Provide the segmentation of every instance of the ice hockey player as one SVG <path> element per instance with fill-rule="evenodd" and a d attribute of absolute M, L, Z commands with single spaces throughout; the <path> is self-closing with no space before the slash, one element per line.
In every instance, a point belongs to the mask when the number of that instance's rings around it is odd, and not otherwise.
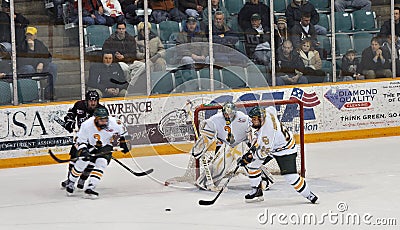
<path fill-rule="evenodd" d="M 119 143 L 119 147 L 121 147 L 123 153 L 129 152 L 126 141 L 123 135 L 123 128 L 115 118 L 110 116 L 107 109 L 103 107 L 100 107 L 95 109 L 93 116 L 83 122 L 80 129 L 77 134 L 77 141 L 79 158 L 72 169 L 70 174 L 68 183 L 66 187 L 67 195 L 71 195 L 74 191 L 74 185 L 78 178 L 89 163 L 91 161 L 95 163 L 94 168 L 90 175 L 88 187 L 85 191 L 85 195 L 89 198 L 96 198 L 99 194 L 94 190 L 101 179 L 105 169 L 111 160 L 113 148 Z"/>
<path fill-rule="evenodd" d="M 238 161 L 242 166 L 246 166 L 249 172 L 250 183 L 252 187 L 252 191 L 245 196 L 245 202 L 253 202 L 264 201 L 263 192 L 260 185 L 261 183 L 261 172 L 260 168 L 268 156 L 272 155 L 278 163 L 281 173 L 289 184 L 293 186 L 296 191 L 313 203 L 317 201 L 318 197 L 310 191 L 310 189 L 304 178 L 297 174 L 296 162 L 297 150 L 293 134 L 286 129 L 278 119 L 275 107 L 271 106 L 266 109 L 257 106 L 252 108 L 248 114 L 251 119 L 253 131 L 252 129 L 251 142 L 253 145 L 247 153 L 242 156 Z"/>
<path fill-rule="evenodd" d="M 64 118 L 63 126 L 68 132 L 72 133 L 76 127 L 79 129 L 82 123 L 86 120 L 93 115 L 95 109 L 99 107 L 105 108 L 103 105 L 99 104 L 99 94 L 94 90 L 90 90 L 85 95 L 85 100 L 81 100 L 76 102 L 73 107 L 68 110 L 67 114 Z M 83 189 L 85 182 L 94 166 L 94 164 L 89 164 L 80 177 L 77 186 L 78 188 Z M 63 189 L 68 183 L 68 177 L 72 168 L 74 165 L 75 161 L 70 161 L 68 169 L 67 180 L 60 183 Z M 77 158 L 77 148 L 76 144 L 72 144 L 71 148 L 69 153 L 71 158 Z"/>
<path fill-rule="evenodd" d="M 210 117 L 201 124 L 200 132 L 201 136 L 192 149 L 191 152 L 195 158 L 200 160 L 201 173 L 196 182 L 197 186 L 202 189 L 214 191 L 219 191 L 218 185 L 225 176 L 232 171 L 233 167 L 231 166 L 236 166 L 237 160 L 243 153 L 244 149 L 248 148 L 246 144 L 250 129 L 250 120 L 248 116 L 241 111 L 237 111 L 234 103 L 230 102 L 225 102 L 222 107 L 222 111 Z M 265 183 L 265 190 L 268 186 L 269 182 L 273 183 L 271 174 L 265 170 L 263 176 Z M 214 142 L 217 142 L 215 153 L 210 157 L 205 154 Z M 269 180 L 267 180 L 267 173 L 269 176 Z"/>

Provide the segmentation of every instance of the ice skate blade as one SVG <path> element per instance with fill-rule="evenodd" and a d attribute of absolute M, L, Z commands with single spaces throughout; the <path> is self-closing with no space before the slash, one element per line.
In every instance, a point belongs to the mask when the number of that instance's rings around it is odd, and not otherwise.
<path fill-rule="evenodd" d="M 84 194 L 83 198 L 85 199 L 89 199 L 94 200 L 98 199 L 98 195 L 88 194 Z"/>
<path fill-rule="evenodd" d="M 245 202 L 248 203 L 253 203 L 260 202 L 264 201 L 264 197 L 256 197 L 252 199 L 245 199 Z"/>

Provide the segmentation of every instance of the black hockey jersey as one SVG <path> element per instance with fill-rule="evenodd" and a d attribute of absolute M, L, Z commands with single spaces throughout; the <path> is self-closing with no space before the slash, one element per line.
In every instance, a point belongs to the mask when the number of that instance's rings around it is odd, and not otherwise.
<path fill-rule="evenodd" d="M 69 132 L 73 132 L 74 128 L 75 128 L 75 124 L 77 124 L 77 127 L 80 128 L 81 124 L 86 120 L 93 115 L 94 111 L 94 110 L 90 111 L 87 106 L 87 104 L 85 100 L 80 100 L 75 103 L 73 107 L 69 109 L 67 114 L 64 118 L 65 124 L 64 128 Z M 102 107 L 106 107 L 98 103 L 97 107 Z"/>

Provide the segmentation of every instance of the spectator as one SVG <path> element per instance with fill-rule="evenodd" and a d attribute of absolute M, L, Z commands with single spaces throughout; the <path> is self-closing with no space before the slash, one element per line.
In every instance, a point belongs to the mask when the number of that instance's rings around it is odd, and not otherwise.
<path fill-rule="evenodd" d="M 104 25 L 106 24 L 106 20 L 104 16 L 104 9 L 100 2 L 97 0 L 82 0 L 82 16 L 83 24 L 86 25 Z M 70 19 L 71 23 L 78 24 L 79 19 L 78 14 L 78 2 L 74 0 L 73 6 L 73 10 L 71 13 Z"/>
<path fill-rule="evenodd" d="M 302 15 L 306 13 L 310 14 L 311 20 L 311 24 L 313 24 L 318 35 L 325 35 L 327 34 L 327 30 L 325 27 L 318 25 L 319 19 L 319 15 L 314 6 L 311 2 L 307 1 L 297 0 L 293 0 L 291 4 L 288 5 L 286 10 L 285 15 L 287 19 L 287 25 L 289 30 L 291 30 L 292 29 L 294 25 L 298 24 L 301 20 Z"/>
<path fill-rule="evenodd" d="M 247 29 L 245 33 L 246 50 L 247 56 L 257 64 L 265 65 L 268 69 L 270 67 L 271 59 L 270 35 L 269 31 L 265 30 L 262 25 L 262 17 L 256 13 L 251 16 L 251 23 L 252 27 Z"/>
<path fill-rule="evenodd" d="M 155 72 L 165 71 L 166 69 L 165 53 L 164 46 L 161 41 L 160 38 L 155 35 L 151 30 L 151 25 L 149 22 L 148 26 L 149 34 L 149 51 L 151 63 L 151 70 Z M 140 59 L 145 59 L 145 31 L 144 27 L 145 23 L 141 21 L 138 25 L 138 34 L 135 38 L 137 46 L 137 58 Z"/>
<path fill-rule="evenodd" d="M 277 22 L 277 26 L 275 30 L 275 49 L 277 49 L 282 45 L 284 41 L 289 39 L 289 35 L 287 26 L 287 22 L 285 17 L 282 16 L 278 18 Z"/>
<path fill-rule="evenodd" d="M 242 31 L 246 31 L 247 29 L 252 27 L 251 22 L 251 16 L 256 13 L 260 15 L 261 17 L 262 26 L 264 30 L 269 31 L 270 29 L 270 8 L 265 4 L 258 1 L 260 0 L 250 0 L 250 2 L 247 2 L 239 12 L 238 15 L 238 21 L 239 25 L 242 30 Z"/>
<path fill-rule="evenodd" d="M 340 73 L 339 75 L 342 81 L 347 81 L 364 79 L 364 77 L 360 75 L 357 69 L 359 66 L 359 60 L 356 56 L 356 52 L 354 49 L 350 49 L 345 53 L 347 54 L 343 55 Z"/>
<path fill-rule="evenodd" d="M 119 84 L 125 81 L 124 74 L 121 68 L 117 63 L 113 63 L 113 55 L 111 52 L 105 51 L 102 57 L 103 63 L 95 63 L 90 67 L 89 72 L 89 78 L 87 84 L 88 90 L 95 90 L 99 93 L 100 97 L 124 97 L 126 93 L 127 84 Z"/>
<path fill-rule="evenodd" d="M 381 49 L 381 45 L 378 37 L 373 37 L 371 40 L 371 46 L 363 50 L 361 59 L 360 70 L 359 72 L 363 74 L 366 79 L 372 79 L 385 77 L 388 78 L 392 77 L 390 58 L 391 59 L 389 51 Z"/>
<path fill-rule="evenodd" d="M 152 10 L 152 15 L 151 13 L 152 18 L 152 22 L 157 23 L 157 24 L 163 21 L 165 21 L 170 20 L 180 22 L 185 19 L 186 19 L 186 15 L 180 11 L 175 6 L 174 0 L 150 0 L 149 3 Z"/>
<path fill-rule="evenodd" d="M 193 17 L 198 20 L 201 20 L 201 17 L 205 6 L 207 6 L 207 1 L 205 0 L 178 0 L 179 4 L 179 10 L 187 15 L 191 17 Z"/>
<path fill-rule="evenodd" d="M 230 19 L 231 21 L 230 15 L 226 8 L 221 5 L 223 4 L 220 4 L 220 0 L 211 0 L 211 6 L 212 18 L 214 18 L 215 13 L 219 11 L 220 12 L 222 12 L 224 16 L 224 20 L 225 24 L 229 25 Z M 206 26 L 208 27 L 208 15 L 209 11 L 207 6 L 203 11 L 202 19 L 202 23 Z"/>
<path fill-rule="evenodd" d="M 120 3 L 121 7 L 125 17 L 126 22 L 132 24 L 132 25 L 136 25 L 141 22 L 144 21 L 144 16 L 142 15 L 138 15 L 137 12 L 139 10 L 143 10 L 144 8 L 144 4 L 143 0 L 121 0 Z"/>
<path fill-rule="evenodd" d="M 305 68 L 303 72 L 303 74 L 307 77 L 308 81 L 308 83 L 322 83 L 324 80 L 325 76 L 325 72 L 321 69 L 322 67 L 322 61 L 320 57 L 319 52 L 313 49 L 311 44 L 311 40 L 306 39 L 302 41 L 301 45 L 301 49 L 298 51 L 300 56 L 304 64 Z"/>
<path fill-rule="evenodd" d="M 222 11 L 218 11 L 214 13 L 212 25 L 213 41 L 214 44 L 221 44 L 214 47 L 214 54 L 215 62 L 220 65 L 224 66 L 231 65 L 231 60 L 233 61 L 236 52 L 233 52 L 236 44 L 240 39 L 232 32 L 230 27 L 225 23 L 225 16 Z M 207 35 L 209 32 L 208 26 L 206 27 Z M 237 57 L 235 60 L 236 61 Z"/>
<path fill-rule="evenodd" d="M 379 37 L 383 40 L 381 41 L 386 41 L 387 36 L 390 35 L 391 35 L 391 19 L 390 19 L 386 21 L 385 21 L 383 25 L 382 25 L 379 33 Z M 395 34 L 397 37 L 400 36 L 400 7 L 394 7 L 394 12 L 395 30 Z"/>
<path fill-rule="evenodd" d="M 197 21 L 194 17 L 188 17 L 186 21 L 183 26 L 183 31 L 179 33 L 176 40 L 177 46 L 190 43 L 201 42 L 207 42 L 207 38 L 204 32 L 201 31 Z M 185 65 L 192 65 L 197 62 L 198 63 L 205 63 L 208 51 L 208 47 L 200 45 L 187 45 L 181 47 L 183 48 L 179 50 L 181 58 L 181 63 Z"/>
<path fill-rule="evenodd" d="M 392 57 L 392 36 L 390 35 L 388 35 L 385 42 L 384 42 L 382 46 L 382 50 L 386 52 L 387 51 L 390 55 L 390 60 Z M 400 62 L 399 58 L 400 50 L 400 46 L 398 42 L 396 43 L 395 44 L 396 53 L 395 51 L 396 68 L 396 76 L 399 77 L 400 75 Z M 398 36 L 395 35 L 395 41 L 398 41 Z"/>
<path fill-rule="evenodd" d="M 298 53 L 294 51 L 292 43 L 290 40 L 286 40 L 281 47 L 277 50 L 276 65 L 276 74 L 277 78 L 276 81 L 276 85 L 281 85 L 304 84 L 308 83 L 307 77 L 303 76 L 303 72 L 305 68 L 304 64 Z"/>
<path fill-rule="evenodd" d="M 52 16 L 54 19 L 54 23 L 55 25 L 59 25 L 64 24 L 63 17 L 63 10 L 62 6 L 65 2 L 65 0 L 51 0 L 49 1 L 45 1 L 45 7 L 50 16 Z"/>
<path fill-rule="evenodd" d="M 371 1 L 369 0 L 335 0 L 334 7 L 335 7 L 335 11 L 340 12 L 344 12 L 346 8 L 352 8 L 358 10 L 362 10 L 371 11 Z"/>
<path fill-rule="evenodd" d="M 300 49 L 302 40 L 307 39 L 311 41 L 312 43 L 313 48 L 317 48 L 319 45 L 319 41 L 318 43 L 316 31 L 314 26 L 311 22 L 311 15 L 308 13 L 304 13 L 301 18 L 301 19 L 300 23 L 297 23 L 292 27 L 291 32 L 291 40 L 293 44 L 293 45 L 296 49 Z"/>
<path fill-rule="evenodd" d="M 121 5 L 120 4 L 118 0 L 101 0 L 102 5 L 104 10 L 104 16 L 106 20 L 106 25 L 111 26 L 112 26 L 116 23 L 124 22 L 125 20 L 124 14 L 123 14 Z"/>
<path fill-rule="evenodd" d="M 0 42 L 6 42 L 11 43 L 11 35 L 10 8 L 10 4 L 9 0 L 2 0 L 2 10 L 0 13 Z M 29 23 L 29 20 L 19 13 L 15 13 L 14 15 L 15 25 L 15 32 L 16 46 L 17 50 L 20 49 L 23 44 L 25 40 L 25 30 Z"/>
<path fill-rule="evenodd" d="M 10 75 L 12 74 L 12 70 L 11 51 L 11 43 L 3 42 L 1 43 L 0 44 L 0 78 L 3 78 L 7 76 L 5 75 Z"/>
<path fill-rule="evenodd" d="M 137 53 L 136 55 L 137 46 L 135 38 L 126 32 L 126 22 L 118 22 L 116 31 L 104 42 L 102 50 L 112 53 L 114 55 L 113 60 L 119 63 L 124 72 L 124 75 L 127 81 L 132 85 L 136 82 L 139 77 L 145 70 L 145 64 L 142 62 L 137 60 Z"/>
<path fill-rule="evenodd" d="M 18 60 L 19 72 L 23 74 L 29 74 L 47 72 L 51 74 L 52 76 L 48 78 L 48 84 L 45 89 L 44 95 L 46 99 L 50 99 L 52 97 L 51 93 L 54 89 L 54 84 L 57 78 L 57 67 L 52 61 L 52 56 L 48 49 L 43 42 L 37 39 L 37 29 L 34 27 L 27 27 L 26 32 L 26 40 L 21 49 L 17 52 Z"/>

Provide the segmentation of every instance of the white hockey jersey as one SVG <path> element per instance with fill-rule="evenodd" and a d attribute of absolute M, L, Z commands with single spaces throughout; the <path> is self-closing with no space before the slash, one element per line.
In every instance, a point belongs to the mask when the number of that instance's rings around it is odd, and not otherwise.
<path fill-rule="evenodd" d="M 233 147 L 244 141 L 248 139 L 248 134 L 250 130 L 250 121 L 249 117 L 242 112 L 237 110 L 234 120 L 228 125 L 222 113 L 222 112 L 215 114 L 205 121 L 205 125 L 202 130 L 202 134 L 206 134 L 208 136 L 212 136 L 216 134 L 216 137 L 221 141 L 232 147 Z"/>
<path fill-rule="evenodd" d="M 91 117 L 81 124 L 81 127 L 77 134 L 77 138 L 78 150 L 88 145 L 95 146 L 97 141 L 101 141 L 103 147 L 104 146 L 109 145 L 113 146 L 114 141 L 122 134 L 123 130 L 122 126 L 117 122 L 116 118 L 109 116 L 108 124 L 106 128 L 99 130 L 95 124 L 95 117 Z"/>
<path fill-rule="evenodd" d="M 297 150 L 294 137 L 292 133 L 285 128 L 278 119 L 277 114 L 276 108 L 272 106 L 267 108 L 266 109 L 266 113 L 265 122 L 259 130 L 253 129 L 251 135 L 252 143 L 256 143 L 258 158 L 263 159 L 270 155 L 281 156 L 295 153 Z"/>

